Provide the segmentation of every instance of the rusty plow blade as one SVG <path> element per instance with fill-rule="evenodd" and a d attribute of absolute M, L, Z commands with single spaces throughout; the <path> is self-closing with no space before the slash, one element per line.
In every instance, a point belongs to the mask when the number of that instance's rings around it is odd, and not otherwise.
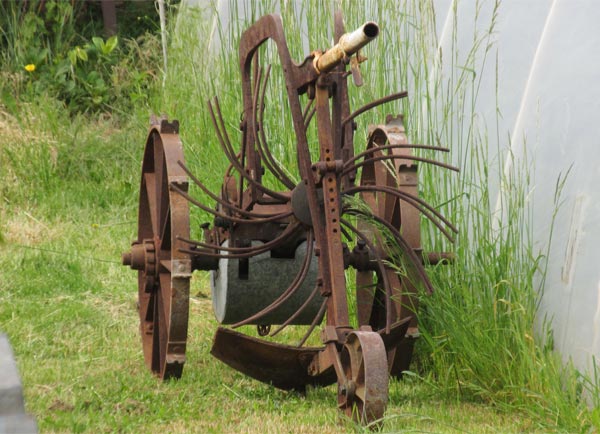
<path fill-rule="evenodd" d="M 390 333 L 385 333 L 385 329 L 379 330 L 378 332 L 382 339 L 386 349 L 388 352 L 398 347 L 398 346 L 406 336 L 410 322 L 413 319 L 410 316 L 400 321 L 397 322 L 391 326 Z"/>
<path fill-rule="evenodd" d="M 251 337 L 225 328 L 219 327 L 214 337 L 211 354 L 231 367 L 255 379 L 285 390 L 295 390 L 304 391 L 306 385 L 325 386 L 333 383 L 337 380 L 333 369 L 316 376 L 308 375 L 308 366 L 313 358 L 322 348 L 298 347 L 274 343 Z"/>

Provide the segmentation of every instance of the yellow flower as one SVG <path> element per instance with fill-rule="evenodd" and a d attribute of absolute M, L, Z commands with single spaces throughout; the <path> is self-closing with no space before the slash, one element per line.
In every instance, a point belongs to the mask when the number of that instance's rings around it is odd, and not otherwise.
<path fill-rule="evenodd" d="M 35 64 L 26 64 L 24 68 L 26 71 L 31 73 L 31 72 L 35 71 L 36 67 Z"/>

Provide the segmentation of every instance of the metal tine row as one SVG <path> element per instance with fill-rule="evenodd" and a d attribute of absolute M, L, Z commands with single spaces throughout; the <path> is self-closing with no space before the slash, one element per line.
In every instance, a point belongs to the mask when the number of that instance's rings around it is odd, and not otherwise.
<path fill-rule="evenodd" d="M 292 314 L 289 318 L 270 334 L 271 338 L 275 336 L 292 323 L 306 308 L 315 297 L 318 293 L 319 288 L 317 284 L 311 293 L 304 302 L 298 309 L 295 313 Z M 316 316 L 312 328 L 308 332 L 306 336 L 301 340 L 299 347 L 306 341 L 314 329 L 316 325 L 316 321 L 324 314 L 322 309 Z M 342 233 L 347 240 L 351 240 L 351 235 L 347 232 L 343 226 L 340 228 Z M 328 300 L 325 298 L 325 302 Z"/>
<path fill-rule="evenodd" d="M 262 160 L 269 171 L 283 184 L 290 189 L 294 188 L 295 184 L 287 175 L 276 160 L 270 150 L 267 142 L 264 125 L 264 115 L 265 107 L 264 100 L 266 93 L 267 84 L 270 76 L 271 65 L 269 64 L 264 75 L 264 81 L 263 79 L 262 66 L 259 70 L 256 79 L 253 97 L 253 113 L 254 133 L 257 145 L 257 149 Z"/>
<path fill-rule="evenodd" d="M 188 176 L 199 188 L 211 198 L 226 208 L 234 212 L 246 217 L 253 218 L 264 218 L 278 216 L 282 218 L 286 217 L 285 213 L 276 214 L 258 213 L 247 211 L 234 205 L 228 201 L 218 197 L 218 196 L 213 193 L 191 172 L 187 166 L 180 161 L 178 163 Z"/>
<path fill-rule="evenodd" d="M 363 106 L 355 111 L 347 117 L 343 119 L 341 124 L 342 128 L 349 122 L 353 120 L 353 119 L 367 111 L 385 103 L 404 98 L 408 96 L 408 91 L 403 91 L 397 93 L 391 94 L 373 101 Z"/>
<path fill-rule="evenodd" d="M 275 199 L 281 200 L 285 202 L 289 201 L 288 197 L 282 194 L 269 189 L 262 184 L 258 182 L 248 175 L 238 160 L 228 137 L 217 96 L 213 100 L 215 104 L 213 109 L 213 105 L 209 100 L 208 106 L 212 121 L 220 144 L 223 150 L 230 162 L 239 174 L 250 184 L 262 192 Z M 217 122 L 217 115 L 219 119 Z M 215 115 L 215 110 L 217 114 Z"/>
<path fill-rule="evenodd" d="M 222 254 L 202 251 L 202 255 L 210 257 L 228 259 L 242 259 L 249 258 L 268 251 L 284 242 L 288 237 L 293 235 L 301 228 L 300 224 L 289 225 L 280 235 L 267 243 L 262 244 L 258 246 L 246 248 L 232 248 L 235 249 L 247 249 L 242 253 L 238 253 Z M 220 251 L 229 251 L 230 248 L 226 248 L 214 244 L 206 243 L 194 240 L 189 240 L 178 236 L 178 239 L 193 246 L 197 246 Z M 195 255 L 199 254 L 198 250 L 180 248 L 179 251 L 185 253 Z"/>
<path fill-rule="evenodd" d="M 299 348 L 303 346 L 320 322 L 320 321 L 324 314 L 327 307 L 328 298 L 324 298 L 324 299 L 319 310 L 315 316 L 307 331 L 300 341 L 297 346 Z"/>
<path fill-rule="evenodd" d="M 451 170 L 457 172 L 461 171 L 457 167 L 431 159 L 420 157 L 408 155 L 397 155 L 390 154 L 386 155 L 376 156 L 365 159 L 362 161 L 351 165 L 345 164 L 341 174 L 342 176 L 359 168 L 365 165 L 378 161 L 386 160 L 403 159 L 421 162 L 434 165 L 440 167 Z"/>
<path fill-rule="evenodd" d="M 220 217 L 227 221 L 235 223 L 260 224 L 284 219 L 292 215 L 292 211 L 287 212 L 266 217 L 246 219 L 236 217 L 224 214 L 204 205 L 199 201 L 172 183 L 169 188 L 183 197 L 191 203 L 205 211 L 217 217 Z"/>
<path fill-rule="evenodd" d="M 270 304 L 253 315 L 239 322 L 232 325 L 232 328 L 238 328 L 262 317 L 268 314 L 279 307 L 296 293 L 305 280 L 309 270 L 313 254 L 314 244 L 313 246 L 314 235 L 313 231 L 309 229 L 307 236 L 307 250 L 304 260 L 300 269 L 288 288 L 284 291 Z"/>
<path fill-rule="evenodd" d="M 364 151 L 356 155 L 344 163 L 344 168 L 350 166 L 356 161 L 370 154 L 386 150 L 397 149 L 420 149 L 436 151 L 448 153 L 451 150 L 448 148 L 438 146 L 417 144 L 396 144 L 392 145 L 375 146 Z"/>
<path fill-rule="evenodd" d="M 417 256 L 413 249 L 396 228 L 390 223 L 378 216 L 355 208 L 348 207 L 344 210 L 346 214 L 360 216 L 368 220 L 370 219 L 387 228 L 402 251 L 413 266 L 418 275 L 419 278 L 423 283 L 426 290 L 429 294 L 433 293 L 433 287 L 426 272 L 422 263 L 422 259 Z"/>
<path fill-rule="evenodd" d="M 409 204 L 418 210 L 435 225 L 450 242 L 454 242 L 454 238 L 446 229 L 442 224 L 446 225 L 453 233 L 458 233 L 458 229 L 436 209 L 425 201 L 417 196 L 411 194 L 397 189 L 385 186 L 369 185 L 364 186 L 358 186 L 352 187 L 344 191 L 343 194 L 350 195 L 361 192 L 379 192 L 392 195 Z M 441 224 L 438 220 L 441 220 Z"/>

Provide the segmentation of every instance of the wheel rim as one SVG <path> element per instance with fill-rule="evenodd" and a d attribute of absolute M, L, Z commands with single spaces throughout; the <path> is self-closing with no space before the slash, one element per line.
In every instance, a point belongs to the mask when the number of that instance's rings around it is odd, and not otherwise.
<path fill-rule="evenodd" d="M 191 262 L 188 256 L 180 252 L 181 244 L 178 238 L 189 238 L 189 205 L 179 195 L 170 191 L 169 186 L 175 183 L 180 189 L 187 190 L 187 179 L 179 164 L 184 162 L 182 147 L 177 131 L 177 124 L 162 121 L 161 125 L 152 128 L 148 137 L 143 162 L 138 221 L 138 239 L 132 247 L 132 256 L 144 257 L 143 266 L 138 266 L 138 299 L 140 326 L 145 363 L 154 374 L 163 379 L 180 378 L 185 360 L 189 303 L 189 283 L 191 275 Z"/>
<path fill-rule="evenodd" d="M 356 331 L 349 334 L 340 356 L 342 366 L 346 378 L 344 383 L 338 385 L 338 406 L 345 414 L 356 422 L 365 425 L 379 421 L 383 417 L 388 401 L 388 390 L 389 382 L 386 350 L 383 341 L 377 332 L 368 332 Z"/>
<path fill-rule="evenodd" d="M 372 271 L 356 271 L 357 301 L 357 313 L 359 325 L 369 325 L 375 329 L 380 329 L 384 327 L 387 315 L 392 315 L 392 323 L 413 316 L 410 326 L 416 329 L 417 323 L 414 313 L 417 307 L 414 285 L 407 279 L 401 279 L 395 269 L 384 264 L 385 275 L 391 287 L 392 299 L 392 312 L 386 312 L 383 296 L 385 290 L 382 276 Z M 407 204 L 403 203 L 395 196 L 378 192 L 361 192 L 361 197 L 370 208 L 372 213 L 389 223 L 398 230 L 414 249 L 420 248 L 420 220 L 419 211 Z M 417 196 L 416 176 L 417 166 L 409 160 L 395 159 L 390 162 L 376 161 L 362 168 L 360 186 L 376 185 L 389 187 Z M 408 143 L 401 118 L 391 118 L 386 125 L 375 130 L 370 138 L 367 149 L 385 145 L 402 145 Z M 409 367 L 412 351 L 412 339 L 405 339 L 398 348 L 392 348 L 388 354 L 391 373 L 397 377 Z M 359 221 L 359 229 L 373 238 L 377 231 L 367 223 Z M 390 149 L 386 151 L 390 154 L 411 156 L 411 149 Z M 383 155 L 382 151 L 373 154 L 373 156 Z M 379 254 L 386 255 L 382 248 Z"/>

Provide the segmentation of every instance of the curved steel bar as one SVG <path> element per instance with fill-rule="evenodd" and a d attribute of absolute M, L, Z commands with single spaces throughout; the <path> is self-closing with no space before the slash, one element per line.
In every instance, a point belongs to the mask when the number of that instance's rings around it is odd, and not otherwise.
<path fill-rule="evenodd" d="M 433 208 L 432 206 L 422 199 L 409 193 L 385 186 L 369 185 L 365 186 L 356 186 L 344 191 L 344 194 L 352 194 L 363 191 L 372 192 L 379 192 L 391 194 L 406 202 L 424 214 L 446 237 L 449 241 L 454 242 L 454 238 L 446 230 L 434 217 L 434 216 L 440 220 L 455 233 L 458 233 L 458 229 L 438 211 Z"/>
<path fill-rule="evenodd" d="M 324 313 L 327 307 L 328 298 L 325 298 L 319 310 L 315 316 L 309 328 L 297 346 L 301 348 L 308 339 L 318 324 Z"/>
<path fill-rule="evenodd" d="M 265 246 L 266 243 L 260 246 L 260 248 L 248 253 L 232 253 L 226 254 L 214 253 L 206 251 L 201 251 L 190 249 L 186 249 L 182 248 L 178 249 L 180 252 L 187 253 L 193 255 L 202 255 L 215 258 L 224 259 L 242 259 L 249 258 L 268 251 L 273 247 L 275 247 L 285 241 L 288 235 L 292 235 L 289 233 L 284 236 L 283 233 L 276 239 L 278 242 L 274 244 L 271 244 L 266 247 Z M 220 250 L 224 249 L 220 246 L 216 246 Z"/>
<path fill-rule="evenodd" d="M 178 251 L 184 253 L 194 256 L 198 255 L 221 259 L 246 259 L 268 251 L 269 249 L 259 251 L 250 253 L 238 254 L 224 254 L 214 253 L 196 250 L 191 249 L 179 248 Z"/>
<path fill-rule="evenodd" d="M 392 289 L 381 257 L 374 245 L 368 238 L 368 237 L 353 225 L 343 218 L 340 218 L 340 223 L 342 223 L 363 240 L 375 257 L 376 262 L 380 272 L 384 287 L 385 293 L 385 300 L 386 318 L 385 333 L 388 334 L 391 332 L 392 316 Z"/>
<path fill-rule="evenodd" d="M 355 111 L 343 120 L 341 126 L 344 127 L 346 123 L 352 120 L 361 114 L 365 112 L 382 104 L 403 98 L 409 95 L 407 91 L 403 91 L 383 97 L 379 99 L 373 101 L 363 106 Z"/>
<path fill-rule="evenodd" d="M 433 292 L 433 287 L 419 257 L 415 253 L 413 249 L 394 226 L 380 217 L 354 208 L 345 210 L 350 214 L 359 215 L 368 219 L 372 219 L 386 227 L 392 234 L 404 253 L 407 255 L 415 268 L 426 288 L 427 293 L 430 294 Z"/>
<path fill-rule="evenodd" d="M 301 306 L 299 307 L 297 311 L 293 314 L 279 327 L 270 334 L 271 337 L 273 337 L 279 333 L 291 323 L 295 319 L 301 314 L 310 303 L 316 295 L 320 286 L 316 285 L 311 293 Z"/>
<path fill-rule="evenodd" d="M 302 284 L 308 274 L 312 258 L 314 243 L 313 231 L 309 231 L 307 238 L 307 251 L 302 265 L 300 270 L 288 288 L 275 300 L 270 304 L 253 315 L 239 322 L 232 325 L 232 328 L 237 328 L 243 325 L 245 325 L 273 311 L 295 294 Z"/>
<path fill-rule="evenodd" d="M 208 104 L 211 117 L 220 143 L 230 162 L 242 177 L 259 190 L 268 195 L 276 199 L 283 200 L 284 202 L 288 202 L 289 198 L 279 193 L 265 187 L 260 183 L 250 177 L 237 159 L 234 158 L 235 154 L 232 147 L 225 130 L 225 127 L 217 97 L 215 97 L 215 107 L 221 123 L 221 127 L 217 122 L 217 119 L 212 105 L 209 100 Z M 225 138 L 221 135 L 220 128 L 224 129 Z"/>
<path fill-rule="evenodd" d="M 265 106 L 264 101 L 268 80 L 270 76 L 271 65 L 269 63 L 261 90 L 259 82 L 257 92 L 260 90 L 260 96 L 258 100 L 254 102 L 254 121 L 255 135 L 258 146 L 259 154 L 264 161 L 268 168 L 278 180 L 284 184 L 289 189 L 293 189 L 296 184 L 288 177 L 274 157 L 269 148 L 267 142 L 264 125 L 264 116 Z M 257 119 L 259 115 L 261 119 Z"/>
<path fill-rule="evenodd" d="M 431 164 L 440 167 L 451 170 L 457 172 L 461 171 L 457 167 L 431 159 L 413 156 L 405 155 L 391 155 L 387 155 L 377 156 L 366 159 L 358 163 L 349 166 L 344 168 L 341 173 L 340 176 L 347 174 L 363 166 L 377 161 L 399 159 L 403 159 Z"/>
<path fill-rule="evenodd" d="M 302 112 L 302 118 L 305 122 L 309 112 L 309 108 L 310 110 L 313 105 L 315 100 L 313 97 L 312 99 L 308 99 L 308 101 Z"/>
<path fill-rule="evenodd" d="M 240 214 L 247 217 L 258 218 L 272 217 L 280 214 L 263 214 L 246 211 L 242 209 L 219 197 L 213 193 L 196 177 L 193 174 L 180 160 L 178 163 L 186 173 L 198 187 L 202 189 L 209 197 L 230 210 Z"/>
<path fill-rule="evenodd" d="M 307 116 L 305 119 L 304 124 L 305 130 L 307 130 L 310 124 L 310 123 L 316 112 L 316 108 L 314 106 L 307 115 Z"/>
<path fill-rule="evenodd" d="M 260 218 L 244 219 L 238 218 L 221 213 L 206 206 L 176 186 L 172 184 L 168 187 L 182 196 L 191 203 L 197 206 L 203 210 L 217 217 L 220 217 L 228 221 L 236 223 L 261 224 L 274 221 L 281 220 L 290 216 L 293 215 L 293 211 L 291 211 L 272 216 L 273 217 Z"/>
<path fill-rule="evenodd" d="M 252 185 L 256 186 L 259 190 L 272 197 L 278 199 L 283 200 L 286 202 L 290 200 L 284 195 L 273 190 L 267 188 L 262 184 L 251 178 L 240 164 L 241 173 Z M 231 155 L 234 155 L 234 151 L 228 136 L 227 133 L 218 98 L 214 97 L 216 110 L 219 118 L 221 128 L 225 136 L 226 143 L 230 149 Z M 244 157 L 242 151 L 242 160 Z"/>
<path fill-rule="evenodd" d="M 179 236 L 176 238 L 188 244 L 221 251 L 240 253 L 249 253 L 260 250 L 268 250 L 277 245 L 300 227 L 300 222 L 295 224 L 290 224 L 279 236 L 268 242 L 256 246 L 242 247 L 223 247 L 223 246 L 185 238 Z"/>
<path fill-rule="evenodd" d="M 352 158 L 348 160 L 344 163 L 344 167 L 348 166 L 360 159 L 370 154 L 380 151 L 392 149 L 418 149 L 431 150 L 443 152 L 448 152 L 451 150 L 448 148 L 429 145 L 411 144 L 394 144 L 392 145 L 376 146 L 368 149 L 356 155 Z"/>

